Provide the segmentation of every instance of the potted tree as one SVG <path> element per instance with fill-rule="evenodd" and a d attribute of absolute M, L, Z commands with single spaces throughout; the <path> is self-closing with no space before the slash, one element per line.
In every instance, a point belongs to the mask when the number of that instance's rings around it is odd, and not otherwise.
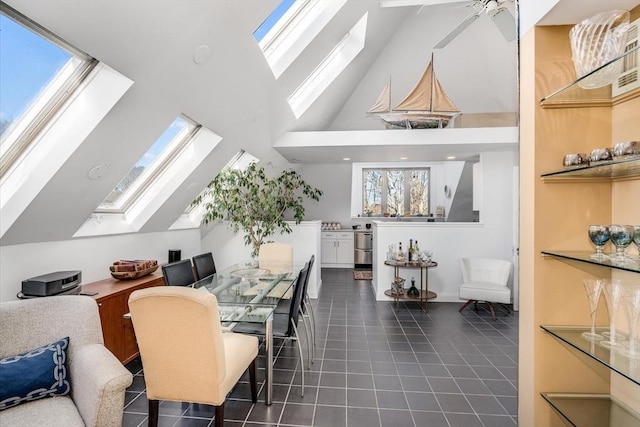
<path fill-rule="evenodd" d="M 205 212 L 201 223 L 207 224 L 217 219 L 227 220 L 234 232 L 243 231 L 245 245 L 252 245 L 252 255 L 256 257 L 261 244 L 266 243 L 268 238 L 278 232 L 282 234 L 292 232 L 285 215 L 289 213 L 297 225 L 304 219 L 304 198 L 319 201 L 322 191 L 307 184 L 298 173 L 292 170 L 284 170 L 279 176 L 272 178 L 267 176 L 263 167 L 253 163 L 243 170 L 227 168 L 221 171 L 208 185 L 204 192 L 191 203 L 195 206 L 203 205 Z"/>

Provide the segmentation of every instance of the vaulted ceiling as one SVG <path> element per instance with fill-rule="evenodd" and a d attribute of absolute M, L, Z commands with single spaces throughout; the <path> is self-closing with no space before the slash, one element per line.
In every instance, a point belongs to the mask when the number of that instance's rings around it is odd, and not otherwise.
<path fill-rule="evenodd" d="M 69 238 L 177 115 L 185 114 L 223 138 L 219 145 L 183 182 L 172 197 L 140 231 L 167 230 L 187 205 L 238 150 L 243 148 L 260 159 L 281 168 L 292 166 L 273 146 L 288 132 L 380 130 L 384 126 L 364 114 L 391 76 L 396 101 L 409 91 L 428 63 L 434 45 L 470 12 L 463 2 L 428 6 L 380 7 L 379 0 L 349 0 L 292 65 L 276 80 L 252 34 L 280 0 L 5 0 L 8 5 L 132 80 L 133 85 L 33 200 L 0 241 L 1 245 Z M 517 109 L 517 42 L 506 42 L 486 15 L 473 24 L 445 48 L 435 52 L 436 73 L 446 91 L 464 113 L 515 113 Z M 366 12 L 367 18 L 365 48 L 299 119 L 295 118 L 286 99 Z M 87 172 L 100 163 L 108 167 L 100 180 L 87 180 Z M 208 46 L 212 56 L 203 63 L 194 62 L 194 55 L 200 46 Z M 585 10 L 601 2 L 562 0 L 576 12 L 578 3 L 590 4 Z M 634 2 L 616 0 L 621 8 Z M 385 160 L 386 151 L 380 151 L 379 160 Z M 558 0 L 544 0 L 553 6 Z"/>

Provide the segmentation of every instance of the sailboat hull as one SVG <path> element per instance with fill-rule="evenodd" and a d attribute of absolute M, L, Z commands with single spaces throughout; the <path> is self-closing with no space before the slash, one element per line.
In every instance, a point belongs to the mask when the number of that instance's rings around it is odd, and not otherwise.
<path fill-rule="evenodd" d="M 459 112 L 445 113 L 447 112 L 390 112 L 392 113 L 380 114 L 377 115 L 385 124 L 388 129 L 429 129 L 446 128 L 450 123 L 454 117 L 460 114 Z"/>

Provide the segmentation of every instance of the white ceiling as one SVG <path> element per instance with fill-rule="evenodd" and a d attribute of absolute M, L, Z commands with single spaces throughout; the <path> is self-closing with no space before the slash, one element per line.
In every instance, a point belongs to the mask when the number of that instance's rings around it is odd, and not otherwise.
<path fill-rule="evenodd" d="M 288 160 L 332 162 L 349 156 L 353 161 L 383 161 L 396 157 L 402 144 L 359 146 L 322 145 L 273 149 L 290 132 L 382 130 L 384 126 L 364 114 L 392 75 L 395 97 L 407 93 L 426 66 L 434 45 L 470 12 L 459 4 L 379 8 L 378 0 L 350 0 L 279 79 L 275 79 L 251 34 L 280 0 L 4 0 L 8 4 L 41 25 L 134 81 L 131 88 L 54 176 L 0 240 L 1 245 L 71 238 L 104 198 L 179 113 L 187 115 L 222 137 L 222 141 L 140 231 L 163 231 L 169 228 L 190 202 L 239 148 L 282 169 L 291 166 Z M 489 19 L 479 19 L 435 57 L 437 74 L 446 92 L 464 113 L 514 112 L 517 108 L 516 69 L 516 42 L 505 43 Z M 368 16 L 365 48 L 300 119 L 296 119 L 285 100 L 365 12 Z M 581 18 L 585 10 L 612 8 L 613 2 L 564 0 L 544 19 L 567 20 L 567 14 Z M 447 154 L 453 147 L 434 144 L 428 149 L 407 145 L 404 149 L 423 160 Z M 212 50 L 211 60 L 201 65 L 193 61 L 194 52 L 204 44 Z M 85 174 L 97 164 L 107 164 L 107 172 L 100 180 L 90 181 Z M 457 155 L 472 158 L 479 153 L 471 145 L 456 147 Z M 615 0 L 615 6 L 626 7 L 633 1 Z M 537 0 L 520 0 L 535 6 Z"/>

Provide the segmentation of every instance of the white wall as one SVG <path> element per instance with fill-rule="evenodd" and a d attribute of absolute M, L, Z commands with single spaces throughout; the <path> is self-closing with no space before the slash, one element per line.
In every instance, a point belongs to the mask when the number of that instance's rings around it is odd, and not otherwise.
<path fill-rule="evenodd" d="M 299 224 L 289 223 L 292 229 L 292 233 L 273 236 L 268 240 L 294 244 L 294 263 L 302 265 L 310 259 L 311 255 L 315 255 L 315 262 L 311 274 L 308 286 L 308 293 L 311 298 L 317 298 L 322 283 L 320 265 L 321 225 L 320 221 L 304 221 Z M 226 268 L 240 261 L 251 259 L 251 247 L 245 245 L 242 231 L 235 235 L 226 222 L 221 222 L 212 228 L 202 240 L 202 252 L 212 252 L 217 269 Z"/>
<path fill-rule="evenodd" d="M 405 249 L 410 239 L 419 240 L 420 250 L 431 250 L 438 265 L 429 271 L 429 289 L 438 294 L 437 301 L 459 301 L 458 288 L 462 279 L 458 261 L 462 257 L 492 257 L 512 261 L 513 229 L 513 168 L 517 160 L 517 153 L 509 152 L 481 153 L 483 209 L 480 216 L 480 223 L 425 223 L 419 224 L 408 222 L 374 222 L 374 245 L 373 286 L 379 300 L 388 300 L 383 291 L 389 288 L 393 277 L 393 268 L 384 265 L 389 244 L 397 245 L 401 240 Z M 407 278 L 407 284 L 413 274 L 419 281 L 419 270 L 402 269 L 401 276 Z"/>
<path fill-rule="evenodd" d="M 16 295 L 21 289 L 21 282 L 25 279 L 56 271 L 77 270 L 82 271 L 82 282 L 87 283 L 110 277 L 109 266 L 115 261 L 122 259 L 157 259 L 159 263 L 167 263 L 168 249 L 181 249 L 183 259 L 188 258 L 201 253 L 200 233 L 198 229 L 153 233 L 140 233 L 94 238 L 86 238 L 62 241 L 3 246 L 0 250 L 0 301 L 16 300 Z"/>
<path fill-rule="evenodd" d="M 307 183 L 322 190 L 323 194 L 319 202 L 305 202 L 305 219 L 312 220 L 321 220 L 329 222 L 339 222 L 345 226 L 351 224 L 350 204 L 351 202 L 351 181 L 352 167 L 350 162 L 346 162 L 342 164 L 305 164 L 297 170 Z"/>

